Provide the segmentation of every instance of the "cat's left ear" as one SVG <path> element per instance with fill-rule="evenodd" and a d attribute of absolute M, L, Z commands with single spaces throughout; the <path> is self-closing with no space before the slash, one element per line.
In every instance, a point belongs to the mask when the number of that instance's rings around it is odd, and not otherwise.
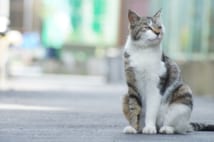
<path fill-rule="evenodd" d="M 158 12 L 157 11 L 153 17 L 155 20 L 160 22 L 161 20 L 161 14 L 162 10 L 161 8 Z"/>
<path fill-rule="evenodd" d="M 128 17 L 130 24 L 132 24 L 139 20 L 140 18 L 135 12 L 129 9 L 128 13 Z"/>

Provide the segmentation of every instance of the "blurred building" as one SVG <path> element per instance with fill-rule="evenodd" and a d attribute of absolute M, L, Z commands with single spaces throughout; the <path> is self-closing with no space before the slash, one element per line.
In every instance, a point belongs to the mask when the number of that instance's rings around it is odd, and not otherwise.
<path fill-rule="evenodd" d="M 40 31 L 41 26 L 41 19 L 40 19 L 38 11 L 41 10 L 41 0 L 10 0 L 10 13 L 10 28 L 18 30 L 22 32 L 27 32 Z"/>
<path fill-rule="evenodd" d="M 192 88 L 194 93 L 199 94 L 213 94 L 214 90 L 213 86 L 214 82 L 214 73 L 213 75 L 214 67 L 214 61 L 213 63 L 214 55 L 214 31 L 212 27 L 214 23 L 214 0 L 208 0 L 205 1 L 201 0 L 164 0 L 152 0 L 150 4 L 151 11 L 161 8 L 163 9 L 163 20 L 166 30 L 163 46 L 168 55 L 179 62 L 181 66 L 184 80 L 189 83 Z"/>
<path fill-rule="evenodd" d="M 109 81 L 120 82 L 123 80 L 121 53 L 122 48 L 125 43 L 128 33 L 128 26 L 127 13 L 128 9 L 132 9 L 142 16 L 152 15 L 162 7 L 162 15 L 166 31 L 163 43 L 163 47 L 166 53 L 180 64 L 184 78 L 190 85 L 197 94 L 210 94 L 214 92 L 213 84 L 214 76 L 214 65 L 213 61 L 214 57 L 214 31 L 212 27 L 214 23 L 214 1 L 212 0 L 158 0 L 66 0 L 0 0 L 0 16 L 4 15 L 10 19 L 10 29 L 14 29 L 22 32 L 23 36 L 24 42 L 17 52 L 19 56 L 15 56 L 11 58 L 17 65 L 17 60 L 23 63 L 27 66 L 39 68 L 42 73 L 66 73 L 71 74 L 94 75 L 107 76 Z M 60 51 L 59 62 L 52 64 L 46 63 L 45 53 L 42 53 L 48 48 L 55 48 Z M 17 66 L 20 67 L 20 62 Z"/>

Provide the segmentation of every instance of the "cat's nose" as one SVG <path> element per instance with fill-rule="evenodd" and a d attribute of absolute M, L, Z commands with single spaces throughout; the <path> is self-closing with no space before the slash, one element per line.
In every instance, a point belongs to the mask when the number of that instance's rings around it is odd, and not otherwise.
<path fill-rule="evenodd" d="M 158 37 L 160 34 L 160 32 L 155 32 L 155 33 Z"/>

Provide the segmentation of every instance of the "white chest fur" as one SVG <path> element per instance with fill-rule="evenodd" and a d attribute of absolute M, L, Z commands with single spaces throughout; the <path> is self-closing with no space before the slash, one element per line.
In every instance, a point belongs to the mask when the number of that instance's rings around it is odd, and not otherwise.
<path fill-rule="evenodd" d="M 151 47 L 143 48 L 132 46 L 132 44 L 127 44 L 125 49 L 128 53 L 130 56 L 129 60 L 130 66 L 132 66 L 135 70 L 135 77 L 137 81 L 137 85 L 139 90 L 141 93 L 142 94 L 144 94 L 146 89 L 147 88 L 151 86 L 158 86 L 159 82 L 159 77 L 166 72 L 166 70 L 164 62 L 161 61 L 162 51 L 160 47 Z"/>
<path fill-rule="evenodd" d="M 160 53 L 158 53 L 153 49 L 134 49 L 129 53 L 130 55 L 130 65 L 135 68 L 136 71 L 143 72 L 147 72 L 153 74 L 158 74 L 159 71 L 160 73 L 161 64 L 160 55 L 161 57 Z"/>

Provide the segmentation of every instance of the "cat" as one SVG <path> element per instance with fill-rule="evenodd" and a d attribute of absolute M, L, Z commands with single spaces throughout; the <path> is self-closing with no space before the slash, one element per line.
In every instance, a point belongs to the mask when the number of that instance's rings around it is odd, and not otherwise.
<path fill-rule="evenodd" d="M 123 131 L 125 133 L 129 133 L 133 134 L 137 133 L 152 134 L 160 133 L 164 134 L 185 133 L 198 130 L 207 130 L 214 131 L 214 125 L 208 125 L 200 123 L 190 123 L 190 118 L 193 107 L 193 100 L 191 88 L 183 82 L 181 77 L 180 70 L 177 64 L 163 53 L 161 46 L 162 39 L 165 32 L 165 28 L 161 20 L 161 9 L 153 17 L 139 17 L 134 11 L 128 10 L 129 30 L 129 35 L 126 42 L 124 50 L 124 65 L 127 84 L 128 88 L 128 92 L 123 99 L 123 112 L 130 125 L 125 127 Z"/>

